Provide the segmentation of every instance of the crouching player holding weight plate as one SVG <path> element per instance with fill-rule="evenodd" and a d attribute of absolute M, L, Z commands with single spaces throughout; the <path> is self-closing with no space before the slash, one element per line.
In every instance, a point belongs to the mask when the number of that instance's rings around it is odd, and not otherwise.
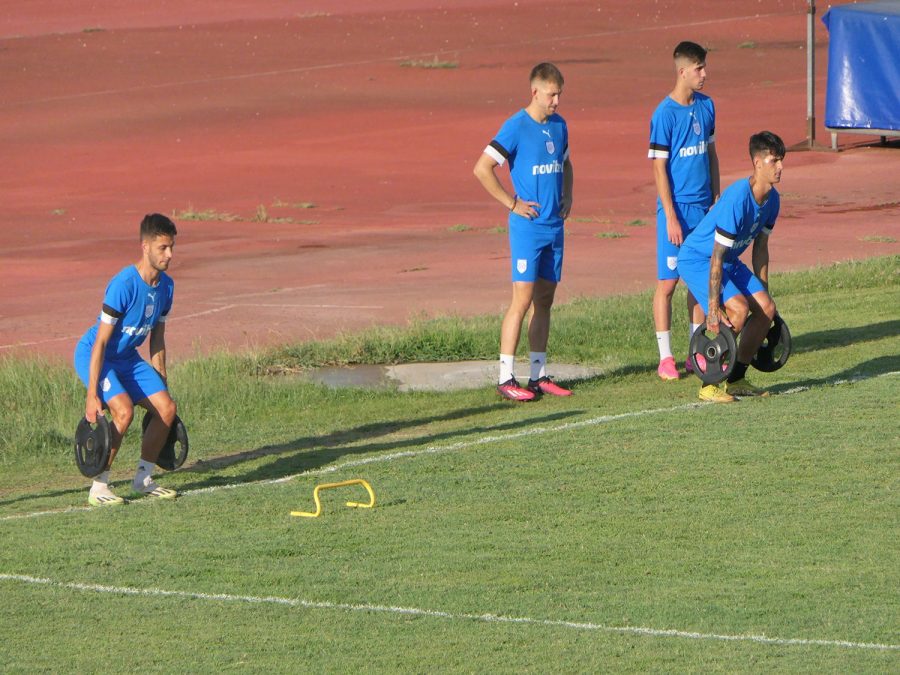
<path fill-rule="evenodd" d="M 109 461 L 104 471 L 93 479 L 88 500 L 92 506 L 116 506 L 125 502 L 109 488 L 109 469 L 134 416 L 134 406 L 139 405 L 154 414 L 142 439 L 141 456 L 132 484 L 134 495 L 159 499 L 174 499 L 177 493 L 156 484 L 152 477 L 156 462 L 176 415 L 176 405 L 167 391 L 166 377 L 165 322 L 172 306 L 174 283 L 166 273 L 172 258 L 177 228 L 169 218 L 159 213 L 144 216 L 140 226 L 141 258 L 136 264 L 125 267 L 108 284 L 97 323 L 87 331 L 76 346 L 74 360 L 76 372 L 87 388 L 84 416 L 91 423 L 108 408 L 112 417 Z M 150 364 L 141 357 L 137 350 L 149 334 Z"/>
<path fill-rule="evenodd" d="M 750 137 L 749 150 L 754 174 L 732 184 L 693 231 L 687 236 L 678 253 L 678 270 L 701 308 L 705 309 L 707 330 L 718 334 L 720 321 L 726 320 L 740 336 L 736 362 L 729 365 L 729 373 L 723 385 L 709 384 L 701 388 L 699 396 L 702 401 L 730 402 L 737 396 L 764 396 L 769 393 L 750 384 L 746 378 L 747 368 L 765 339 L 776 313 L 776 305 L 768 291 L 769 263 L 768 241 L 780 209 L 780 196 L 774 185 L 780 182 L 786 146 L 776 134 L 764 131 Z M 752 272 L 738 257 L 752 244 Z"/>

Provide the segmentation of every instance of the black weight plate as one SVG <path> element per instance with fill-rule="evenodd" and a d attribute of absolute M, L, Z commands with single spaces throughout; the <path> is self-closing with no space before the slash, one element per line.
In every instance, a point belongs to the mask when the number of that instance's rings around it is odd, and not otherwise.
<path fill-rule="evenodd" d="M 689 352 L 694 371 L 704 384 L 718 384 L 726 379 L 728 366 L 736 360 L 737 350 L 736 340 L 733 330 L 720 322 L 719 333 L 707 335 L 706 324 L 701 324 L 691 338 Z M 702 357 L 702 361 L 697 358 Z"/>
<path fill-rule="evenodd" d="M 90 423 L 83 417 L 77 426 L 74 439 L 74 451 L 76 464 L 80 472 L 86 477 L 93 478 L 106 470 L 111 452 L 111 435 L 110 424 L 105 415 L 98 413 L 95 424 Z"/>
<path fill-rule="evenodd" d="M 792 351 L 792 338 L 786 322 L 777 313 L 772 325 L 751 363 L 758 370 L 764 372 L 772 372 L 776 371 L 785 365 Z"/>
<path fill-rule="evenodd" d="M 174 470 L 182 466 L 187 457 L 189 445 L 186 429 L 180 418 L 176 415 L 166 440 L 157 458 L 156 465 L 166 470 Z M 146 411 L 142 423 L 142 434 L 145 433 L 153 415 L 150 411 Z"/>

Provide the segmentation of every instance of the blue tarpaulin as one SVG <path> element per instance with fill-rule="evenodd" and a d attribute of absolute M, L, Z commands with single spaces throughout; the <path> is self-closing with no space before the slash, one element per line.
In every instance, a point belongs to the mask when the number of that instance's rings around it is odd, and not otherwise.
<path fill-rule="evenodd" d="M 825 114 L 825 126 L 831 129 L 845 129 L 900 130 L 900 0 L 865 2 L 833 6 L 821 17 L 830 34 Z"/>

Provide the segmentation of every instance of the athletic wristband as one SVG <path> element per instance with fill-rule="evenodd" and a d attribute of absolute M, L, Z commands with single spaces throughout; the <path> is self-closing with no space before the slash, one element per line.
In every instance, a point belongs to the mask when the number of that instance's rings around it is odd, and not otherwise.
<path fill-rule="evenodd" d="M 512 205 L 509 210 L 511 212 L 513 212 L 517 204 L 518 200 L 517 195 L 514 195 L 514 200 Z"/>

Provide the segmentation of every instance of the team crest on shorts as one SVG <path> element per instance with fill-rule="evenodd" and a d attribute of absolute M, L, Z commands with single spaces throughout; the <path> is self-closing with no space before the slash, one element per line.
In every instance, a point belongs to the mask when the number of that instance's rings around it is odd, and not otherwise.
<path fill-rule="evenodd" d="M 671 270 L 676 270 L 677 266 L 677 256 L 667 256 L 667 267 Z"/>
<path fill-rule="evenodd" d="M 555 146 L 553 141 L 551 140 L 545 143 L 547 151 L 549 154 L 553 154 L 555 150 Z"/>
<path fill-rule="evenodd" d="M 516 265 L 517 271 L 521 274 L 525 273 L 527 269 L 527 259 L 518 259 Z"/>
<path fill-rule="evenodd" d="M 108 377 L 104 378 L 101 384 L 102 392 L 106 392 L 110 391 L 111 387 L 111 383 Z"/>

